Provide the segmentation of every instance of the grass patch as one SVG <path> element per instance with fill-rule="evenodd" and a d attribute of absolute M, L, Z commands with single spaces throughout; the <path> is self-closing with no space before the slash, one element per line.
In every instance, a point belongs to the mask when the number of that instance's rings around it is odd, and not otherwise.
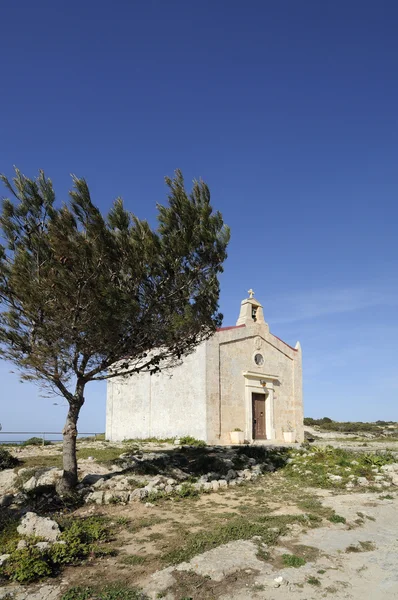
<path fill-rule="evenodd" d="M 49 455 L 39 455 L 23 457 L 21 460 L 23 468 L 38 468 L 51 467 L 62 468 L 62 455 L 59 454 L 55 455 Z"/>
<path fill-rule="evenodd" d="M 61 600 L 149 600 L 148 596 L 144 594 L 141 590 L 137 588 L 128 587 L 118 584 L 116 585 L 106 586 L 105 588 L 85 587 L 80 586 L 71 588 L 61 597 Z"/>
<path fill-rule="evenodd" d="M 138 519 L 133 521 L 129 521 L 129 523 L 126 523 L 126 529 L 131 533 L 135 533 L 143 529 L 154 526 L 154 525 L 162 523 L 164 519 L 154 516 L 146 517 Z"/>
<path fill-rule="evenodd" d="M 92 457 L 96 460 L 101 463 L 109 463 L 118 458 L 124 451 L 120 448 L 115 447 L 110 446 L 103 448 L 77 448 L 77 459 L 86 459 Z"/>
<path fill-rule="evenodd" d="M 274 545 L 280 536 L 288 532 L 287 525 L 291 523 L 302 522 L 304 516 L 298 515 L 293 515 L 257 516 L 253 515 L 251 518 L 244 516 L 234 518 L 225 523 L 218 524 L 206 530 L 195 533 L 190 533 L 182 530 L 180 533 L 180 544 L 183 540 L 183 545 L 164 554 L 162 558 L 168 564 L 177 564 L 189 560 L 196 555 L 232 541 L 250 539 L 255 536 L 259 536 L 262 542 L 270 545 Z"/>
<path fill-rule="evenodd" d="M 312 446 L 303 451 L 291 451 L 290 460 L 283 472 L 286 477 L 303 485 L 324 488 L 343 488 L 354 476 L 354 483 L 356 477 L 366 477 L 372 484 L 375 476 L 373 469 L 395 462 L 394 455 L 390 452 L 376 452 L 364 454 L 359 452 L 349 451 L 330 446 L 322 447 Z"/>
<path fill-rule="evenodd" d="M 335 523 L 346 523 L 346 518 L 342 516 L 337 514 L 332 514 L 328 519 L 330 522 Z"/>
<path fill-rule="evenodd" d="M 293 554 L 283 554 L 282 557 L 283 565 L 286 567 L 291 567 L 298 568 L 306 564 L 306 560 L 303 558 Z"/>
<path fill-rule="evenodd" d="M 393 500 L 394 498 L 395 497 L 390 494 L 385 494 L 387 495 L 383 495 L 379 496 L 379 499 L 384 500 Z"/>
<path fill-rule="evenodd" d="M 157 444 L 174 444 L 174 440 L 177 438 L 164 438 L 151 437 L 147 438 L 131 438 L 124 440 L 123 439 L 123 444 L 150 444 L 148 443 Z"/>
<path fill-rule="evenodd" d="M 200 440 L 188 435 L 179 438 L 180 440 L 180 444 L 182 445 L 186 445 L 196 447 L 206 447 L 207 443 L 203 440 Z"/>
<path fill-rule="evenodd" d="M 315 577 L 311 576 L 307 579 L 307 583 L 314 586 L 321 586 L 321 583 L 319 579 Z"/>

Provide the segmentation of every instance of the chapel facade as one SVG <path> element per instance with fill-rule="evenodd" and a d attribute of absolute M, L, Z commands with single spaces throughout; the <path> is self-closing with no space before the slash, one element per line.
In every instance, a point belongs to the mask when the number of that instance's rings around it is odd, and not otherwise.
<path fill-rule="evenodd" d="M 181 365 L 152 376 L 148 373 L 140 373 L 128 378 L 115 378 L 107 382 L 106 440 L 121 441 L 125 439 L 157 437 L 162 438 L 177 438 L 187 434 L 211 444 L 229 445 L 234 438 L 230 433 L 241 429 L 245 443 L 256 443 L 292 441 L 303 441 L 302 354 L 299 342 L 293 348 L 271 333 L 263 315 L 263 307 L 254 297 L 254 293 L 250 289 L 249 297 L 242 301 L 239 316 L 235 326 L 221 328 L 208 340 L 199 345 L 194 352 L 185 358 Z"/>

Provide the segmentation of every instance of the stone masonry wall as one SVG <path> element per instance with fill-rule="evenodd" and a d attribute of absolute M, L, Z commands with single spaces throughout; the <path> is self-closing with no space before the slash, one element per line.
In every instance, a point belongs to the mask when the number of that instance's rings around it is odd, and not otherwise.
<path fill-rule="evenodd" d="M 206 343 L 198 347 L 194 353 L 185 358 L 182 365 L 156 375 L 139 374 L 125 380 L 116 378 L 108 383 L 107 398 L 106 438 L 112 441 L 120 441 L 124 439 L 157 437 L 162 438 L 170 438 L 188 435 L 205 440 L 207 439 L 206 422 Z"/>

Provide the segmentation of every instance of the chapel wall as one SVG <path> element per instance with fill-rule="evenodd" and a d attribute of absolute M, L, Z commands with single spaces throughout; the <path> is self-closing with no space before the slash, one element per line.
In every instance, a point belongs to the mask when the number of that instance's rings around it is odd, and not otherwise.
<path fill-rule="evenodd" d="M 301 369 L 297 367 L 297 352 L 270 334 L 267 327 L 258 324 L 250 327 L 217 333 L 214 339 L 212 351 L 208 355 L 214 358 L 208 365 L 208 437 L 211 443 L 230 444 L 229 432 L 237 428 L 245 430 L 247 417 L 245 397 L 245 382 L 244 371 L 261 374 L 278 375 L 278 380 L 274 385 L 274 420 L 275 440 L 283 441 L 283 430 L 288 428 L 289 423 L 296 429 L 301 440 L 302 424 L 299 423 L 302 418 Z M 256 365 L 254 358 L 255 353 L 261 353 L 264 358 L 264 365 Z M 219 412 L 221 416 L 221 429 L 219 425 L 220 421 L 216 416 Z M 219 426 L 216 432 L 215 422 Z M 210 414 L 215 417 L 210 419 Z"/>
<path fill-rule="evenodd" d="M 206 344 L 202 343 L 191 355 L 184 358 L 182 365 L 152 376 L 147 373 L 137 374 L 125 380 L 117 378 L 108 382 L 106 438 L 112 441 L 121 441 L 125 439 L 157 437 L 162 438 L 173 438 L 185 435 L 191 435 L 198 439 L 207 440 L 206 419 Z"/>

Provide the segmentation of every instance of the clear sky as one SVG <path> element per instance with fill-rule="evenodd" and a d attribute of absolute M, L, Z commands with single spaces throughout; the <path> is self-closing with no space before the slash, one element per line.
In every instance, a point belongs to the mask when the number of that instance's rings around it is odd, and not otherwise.
<path fill-rule="evenodd" d="M 330 2 L 315 0 L 247 0 L 92 1 L 6 0 L 1 9 L 0 171 L 12 176 L 13 164 L 32 177 L 41 167 L 53 180 L 60 201 L 66 198 L 71 172 L 88 179 L 94 201 L 106 212 L 115 196 L 121 195 L 129 209 L 155 225 L 156 203 L 165 201 L 164 177 L 180 167 L 188 183 L 200 176 L 210 185 L 214 206 L 221 210 L 233 233 L 222 282 L 221 306 L 225 325 L 234 324 L 247 289 L 254 288 L 272 332 L 294 345 L 299 338 L 303 348 L 305 415 L 356 420 L 397 419 L 398 268 L 397 222 L 398 212 L 398 4 L 393 0 L 353 0 Z M 1 392 L 0 420 L 4 429 L 61 430 L 66 407 L 52 405 L 55 399 L 43 399 L 35 386 L 19 383 L 10 366 L 0 362 Z M 105 385 L 90 385 L 79 430 L 103 432 L 105 421 Z"/>

